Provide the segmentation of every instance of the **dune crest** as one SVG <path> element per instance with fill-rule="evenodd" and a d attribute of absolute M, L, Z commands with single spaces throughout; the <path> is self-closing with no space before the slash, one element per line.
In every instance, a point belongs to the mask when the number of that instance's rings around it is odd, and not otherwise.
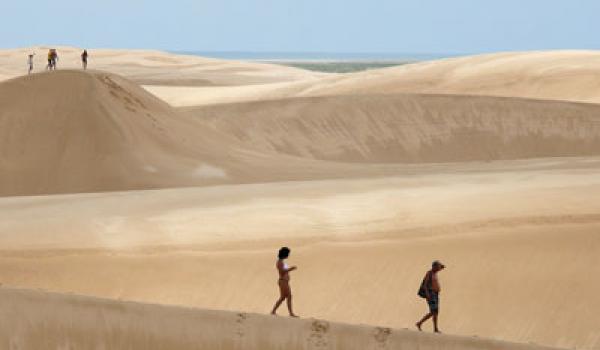
<path fill-rule="evenodd" d="M 0 342 L 13 349 L 30 350 L 45 349 L 49 350 L 69 348 L 84 349 L 174 349 L 249 350 L 290 349 L 333 349 L 348 350 L 379 349 L 462 350 L 466 349 L 489 350 L 551 350 L 546 347 L 472 338 L 421 333 L 412 331 L 366 326 L 353 326 L 312 319 L 297 320 L 254 314 L 214 311 L 136 303 L 27 290 L 1 289 L 0 294 L 0 313 L 5 316 L 0 319 Z"/>

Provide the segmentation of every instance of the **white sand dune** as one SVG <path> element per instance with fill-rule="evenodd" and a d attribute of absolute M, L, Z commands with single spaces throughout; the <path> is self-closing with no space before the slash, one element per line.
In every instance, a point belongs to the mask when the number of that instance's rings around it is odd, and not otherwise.
<path fill-rule="evenodd" d="M 213 311 L 116 301 L 71 295 L 64 295 L 34 291 L 10 290 L 0 290 L 0 330 L 0 343 L 6 344 L 9 349 L 36 350 L 41 349 L 51 350 L 68 348 L 79 349 L 209 349 L 213 350 L 254 349 L 341 349 L 411 349 L 434 350 L 440 349 L 513 350 L 551 350 L 545 347 L 445 335 L 434 335 L 390 328 L 346 325 L 313 319 L 301 320 L 284 319 L 254 314 Z"/>
<path fill-rule="evenodd" d="M 434 162 L 452 162 L 570 156 L 600 155 L 600 107 L 593 105 L 505 98 L 433 95 L 353 95 L 287 99 L 270 101 L 218 105 L 210 107 L 187 109 L 188 113 L 220 132 L 233 136 L 240 143 L 263 151 L 287 154 L 307 158 L 345 162 L 429 163 Z"/>

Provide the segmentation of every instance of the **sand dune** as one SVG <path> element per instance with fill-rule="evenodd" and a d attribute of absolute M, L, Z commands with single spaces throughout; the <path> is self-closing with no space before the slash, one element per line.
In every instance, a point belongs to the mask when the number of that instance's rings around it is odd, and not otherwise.
<path fill-rule="evenodd" d="M 323 74 L 279 65 L 232 61 L 171 54 L 158 51 L 92 49 L 91 67 L 118 74 L 145 86 L 149 91 L 174 106 L 192 106 L 223 103 L 243 102 L 307 96 L 366 94 L 389 94 L 406 93 L 476 95 L 527 98 L 599 103 L 600 99 L 600 51 L 564 51 L 512 52 L 445 59 L 350 74 Z M 41 71 L 45 65 L 46 47 L 0 50 L 0 81 L 26 74 L 26 55 L 32 51 L 37 52 L 36 67 Z M 60 68 L 79 68 L 79 49 L 67 47 L 58 47 L 63 57 L 59 63 Z"/>
<path fill-rule="evenodd" d="M 599 103 L 600 99 L 600 51 L 543 51 L 534 52 L 501 53 L 440 60 L 358 73 L 323 79 L 321 83 L 308 86 L 299 95 L 340 95 L 362 93 L 368 94 L 383 93 L 419 93 L 500 96 Z"/>
<path fill-rule="evenodd" d="M 181 107 L 238 102 L 245 102 L 310 96 L 372 94 L 439 94 L 511 97 L 596 103 L 600 102 L 600 51 L 543 51 L 541 52 L 503 53 L 438 60 L 349 74 L 323 75 L 315 79 L 291 80 L 277 84 L 263 84 L 252 90 L 240 86 L 222 87 L 215 89 L 203 87 L 190 87 L 148 86 L 149 90 L 172 105 Z"/>
<path fill-rule="evenodd" d="M 366 170 L 337 164 L 323 164 L 286 155 L 265 155 L 244 144 L 240 144 L 233 138 L 186 117 L 133 83 L 119 76 L 95 71 L 82 72 L 65 70 L 28 76 L 0 83 L 0 196 L 109 191 L 189 186 L 202 186 L 214 184 L 293 180 L 312 178 L 329 178 L 349 175 L 362 176 Z M 384 174 L 390 170 L 376 168 L 367 170 L 366 174 Z"/>
<path fill-rule="evenodd" d="M 174 86 L 231 86 L 265 84 L 289 81 L 299 81 L 316 79 L 325 75 L 322 74 L 285 66 L 260 63 L 207 58 L 187 55 L 180 55 L 153 50 L 134 50 L 90 49 L 89 67 L 95 69 L 102 70 L 123 76 L 139 84 Z M 81 68 L 80 55 L 83 49 L 58 46 L 40 46 L 18 49 L 0 50 L 0 81 L 27 74 L 27 55 L 33 52 L 36 54 L 34 62 L 35 71 L 39 72 L 45 70 L 48 48 L 53 47 L 58 50 L 59 58 L 58 65 L 59 69 L 68 69 Z"/>
<path fill-rule="evenodd" d="M 23 290 L 0 290 L 0 314 L 6 317 L 0 318 L 0 342 L 14 348 L 25 350 L 74 348 L 79 349 L 210 349 L 214 350 L 227 349 L 341 349 L 411 349 L 434 350 L 438 349 L 517 350 L 537 350 L 552 349 L 534 345 L 528 345 L 443 335 L 435 335 L 378 327 L 344 325 L 314 319 L 304 320 L 281 319 L 262 315 L 181 308 L 107 300 L 71 295 L 65 295 Z"/>
<path fill-rule="evenodd" d="M 61 71 L 36 75 L 0 83 L 0 163 L 0 195 L 81 192 L 142 188 L 157 188 L 178 185 L 222 182 L 227 179 L 228 171 L 220 167 L 229 159 L 221 149 L 227 138 L 199 125 L 192 125 L 177 117 L 171 107 L 124 79 L 111 74 L 96 72 Z"/>
<path fill-rule="evenodd" d="M 218 131 L 233 136 L 241 143 L 268 152 L 282 153 L 307 158 L 345 162 L 398 162 L 402 163 L 449 162 L 593 155 L 600 155 L 600 107 L 592 105 L 504 98 L 431 95 L 358 95 L 288 99 L 259 102 L 220 105 L 187 110 L 189 114 L 204 121 Z"/>
<path fill-rule="evenodd" d="M 267 313 L 277 295 L 274 254 L 282 244 L 293 248 L 291 263 L 301 266 L 291 277 L 299 314 L 337 322 L 369 324 L 395 328 L 411 327 L 427 309 L 415 290 L 432 259 L 441 259 L 449 266 L 442 276 L 442 328 L 446 333 L 596 350 L 600 344 L 598 284 L 600 240 L 600 175 L 598 106 L 526 99 L 520 97 L 596 102 L 598 91 L 595 78 L 599 54 L 592 52 L 515 53 L 461 58 L 348 75 L 318 75 L 288 68 L 174 56 L 157 52 L 93 51 L 91 65 L 119 73 L 59 71 L 0 82 L 0 257 L 0 342 L 14 348 L 202 348 L 339 348 L 534 348 L 471 338 L 437 337 L 381 328 L 266 317 L 247 313 Z M 0 80 L 20 74 L 23 51 L 0 52 Z M 230 313 L 116 302 L 116 299 L 234 311 Z M 10 286 L 112 298 L 108 300 L 5 289 Z M 77 49 L 62 48 L 60 67 L 77 66 Z M 178 110 L 151 95 L 148 89 L 172 105 L 229 104 Z"/>
<path fill-rule="evenodd" d="M 414 293 L 432 259 L 441 259 L 450 267 L 443 273 L 442 330 L 450 334 L 468 335 L 557 346 L 596 349 L 600 341 L 597 330 L 600 286 L 588 277 L 600 273 L 597 257 L 600 246 L 600 202 L 596 200 L 600 192 L 599 159 L 582 158 L 420 166 L 397 177 L 276 183 L 113 193 L 0 198 L 0 281 L 6 286 L 38 288 L 111 298 L 247 312 L 267 313 L 277 295 L 274 254 L 282 244 L 293 247 L 291 263 L 301 267 L 292 277 L 296 308 L 300 315 L 335 321 L 399 328 L 411 327 L 427 308 Z"/>

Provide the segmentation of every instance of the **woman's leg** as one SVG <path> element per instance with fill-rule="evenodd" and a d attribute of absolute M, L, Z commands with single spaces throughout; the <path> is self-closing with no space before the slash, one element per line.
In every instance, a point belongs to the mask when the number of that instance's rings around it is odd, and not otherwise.
<path fill-rule="evenodd" d="M 275 304 L 272 310 L 271 314 L 275 315 L 277 310 L 279 307 L 287 297 L 287 291 L 290 287 L 286 288 L 287 283 L 284 283 L 287 281 L 279 281 L 280 297 Z"/>
<path fill-rule="evenodd" d="M 290 316 L 293 317 L 298 317 L 298 316 L 294 314 L 293 310 L 292 299 L 292 295 L 291 288 L 289 285 L 289 283 L 286 283 L 287 305 L 289 313 Z"/>

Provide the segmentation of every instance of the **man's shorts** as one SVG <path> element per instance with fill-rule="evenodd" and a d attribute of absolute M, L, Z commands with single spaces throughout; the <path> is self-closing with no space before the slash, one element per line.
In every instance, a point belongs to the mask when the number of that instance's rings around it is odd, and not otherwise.
<path fill-rule="evenodd" d="M 432 292 L 431 291 L 429 300 L 427 300 L 428 305 L 431 313 L 438 313 L 439 311 L 439 294 L 435 292 Z"/>

